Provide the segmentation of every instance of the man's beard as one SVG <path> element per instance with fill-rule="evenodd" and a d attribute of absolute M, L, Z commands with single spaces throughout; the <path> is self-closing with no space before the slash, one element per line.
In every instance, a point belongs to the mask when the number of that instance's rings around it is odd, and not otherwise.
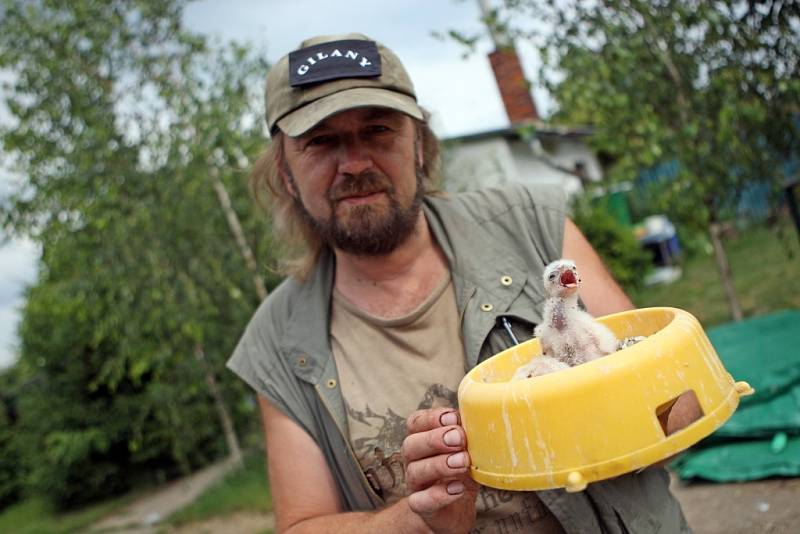
<path fill-rule="evenodd" d="M 327 219 L 316 219 L 307 209 L 298 195 L 294 197 L 295 204 L 305 219 L 324 242 L 331 247 L 356 255 L 369 256 L 385 255 L 393 251 L 410 237 L 415 230 L 424 194 L 421 169 L 418 169 L 416 175 L 416 189 L 411 204 L 406 207 L 402 206 L 395 195 L 396 189 L 386 177 L 368 171 L 359 175 L 349 176 L 329 192 L 328 198 L 331 214 Z M 364 196 L 374 192 L 382 192 L 387 195 L 389 202 L 388 206 L 377 206 L 369 204 L 350 206 L 344 218 L 337 213 L 337 204 L 340 199 L 354 195 Z M 293 176 L 289 173 L 289 179 L 297 190 Z"/>

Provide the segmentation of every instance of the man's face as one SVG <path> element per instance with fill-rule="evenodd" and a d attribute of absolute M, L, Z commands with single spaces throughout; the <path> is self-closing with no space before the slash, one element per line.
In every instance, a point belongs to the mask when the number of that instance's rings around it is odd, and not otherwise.
<path fill-rule="evenodd" d="M 285 166 L 283 170 L 285 183 L 300 208 L 324 241 L 334 248 L 358 255 L 377 255 L 389 253 L 412 234 L 419 218 L 422 193 L 417 170 L 421 165 L 413 121 L 402 113 L 381 108 L 366 108 L 346 111 L 327 119 L 305 134 L 296 138 L 284 137 Z"/>

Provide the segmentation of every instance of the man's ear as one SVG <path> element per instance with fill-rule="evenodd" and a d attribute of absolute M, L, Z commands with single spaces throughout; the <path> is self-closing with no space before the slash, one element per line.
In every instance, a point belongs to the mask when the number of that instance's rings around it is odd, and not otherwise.
<path fill-rule="evenodd" d="M 298 196 L 294 181 L 283 151 L 284 149 L 282 144 L 280 148 L 275 154 L 275 161 L 273 162 L 278 171 L 280 177 L 286 190 L 293 198 L 297 198 Z M 284 142 L 282 138 L 276 141 L 282 143 Z"/>
<path fill-rule="evenodd" d="M 291 176 L 288 166 L 284 163 L 279 165 L 279 170 L 280 176 L 283 182 L 283 184 L 286 190 L 292 197 L 296 199 L 299 196 L 296 190 L 294 181 Z"/>
<path fill-rule="evenodd" d="M 415 136 L 415 142 L 416 148 L 415 152 L 417 160 L 417 165 L 419 169 L 422 169 L 424 165 L 424 153 L 423 149 L 422 136 L 419 134 Z"/>

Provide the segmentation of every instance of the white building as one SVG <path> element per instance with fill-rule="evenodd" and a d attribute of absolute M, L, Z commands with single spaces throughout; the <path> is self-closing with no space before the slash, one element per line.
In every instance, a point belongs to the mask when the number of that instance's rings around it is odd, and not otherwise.
<path fill-rule="evenodd" d="M 570 196 L 580 192 L 586 183 L 602 180 L 602 168 L 598 159 L 586 142 L 592 131 L 588 128 L 556 127 L 545 125 L 540 119 L 516 51 L 512 45 L 506 44 L 488 55 L 510 124 L 509 128 L 476 133 L 444 140 L 445 148 L 443 159 L 444 189 L 451 191 L 461 191 L 513 182 L 560 183 Z"/>
<path fill-rule="evenodd" d="M 531 136 L 523 136 L 517 128 L 509 128 L 478 133 L 444 140 L 445 147 L 443 159 L 444 189 L 453 192 L 500 185 L 511 182 L 534 183 L 551 183 L 562 184 L 569 197 L 582 191 L 584 183 L 602 180 L 602 168 L 597 158 L 585 141 L 592 131 L 588 128 L 578 129 L 541 127 Z"/>

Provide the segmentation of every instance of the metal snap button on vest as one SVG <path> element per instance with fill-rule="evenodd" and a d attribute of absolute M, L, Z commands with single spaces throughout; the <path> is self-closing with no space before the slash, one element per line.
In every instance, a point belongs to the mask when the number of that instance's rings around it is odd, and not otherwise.
<path fill-rule="evenodd" d="M 487 312 L 492 311 L 493 309 L 493 305 L 490 303 L 482 303 L 480 307 L 482 311 Z"/>
<path fill-rule="evenodd" d="M 504 286 L 508 286 L 512 285 L 513 281 L 511 277 L 506 275 L 506 276 L 501 277 L 501 284 Z"/>
<path fill-rule="evenodd" d="M 330 389 L 331 389 L 335 388 L 337 383 L 335 379 L 329 379 L 326 384 L 326 386 Z"/>
<path fill-rule="evenodd" d="M 297 361 L 298 365 L 302 367 L 306 365 L 307 361 L 305 356 L 300 356 Z"/>

